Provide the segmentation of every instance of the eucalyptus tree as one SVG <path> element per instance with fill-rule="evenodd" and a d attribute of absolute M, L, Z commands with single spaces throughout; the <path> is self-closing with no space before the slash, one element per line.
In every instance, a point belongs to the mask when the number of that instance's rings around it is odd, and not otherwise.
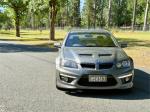
<path fill-rule="evenodd" d="M 105 24 L 106 23 L 105 20 L 107 18 L 104 13 L 104 11 L 106 8 L 107 1 L 105 0 L 86 0 L 85 3 L 84 8 L 83 6 L 82 17 L 82 24 L 86 25 L 87 26 L 89 27 L 87 28 L 95 27 L 93 28 L 99 27 L 103 27 Z"/>
<path fill-rule="evenodd" d="M 14 13 L 14 17 L 16 29 L 16 36 L 19 37 L 20 37 L 20 20 L 22 19 L 22 15 L 23 17 L 26 10 L 27 10 L 28 0 L 3 0 L 2 3 L 3 1 L 3 5 L 7 5 L 9 7 L 13 9 Z"/>
<path fill-rule="evenodd" d="M 11 9 L 7 8 L 5 9 L 4 10 L 0 12 L 0 29 L 3 28 L 6 30 L 7 30 L 13 27 L 13 16 L 11 12 Z"/>
<path fill-rule="evenodd" d="M 59 27 L 64 28 L 64 26 L 71 26 L 73 22 L 72 18 L 71 20 L 72 13 L 69 12 L 72 12 L 72 7 L 71 0 L 67 0 L 65 1 L 60 3 L 59 11 L 58 9 L 56 20 L 58 28 Z"/>
<path fill-rule="evenodd" d="M 42 27 L 44 23 L 45 25 L 46 23 L 44 22 L 46 17 L 47 20 L 48 19 L 48 15 L 49 9 L 48 2 L 45 0 L 30 0 L 29 3 L 28 8 L 28 12 L 30 16 L 30 21 L 32 22 L 30 22 L 32 29 L 35 29 L 36 24 L 35 26 L 36 20 L 37 18 L 37 21 L 38 27 Z"/>
<path fill-rule="evenodd" d="M 128 17 L 127 8 L 127 0 L 113 0 L 112 3 L 112 25 L 115 26 L 119 27 L 122 26 L 126 25 L 127 17 Z"/>
<path fill-rule="evenodd" d="M 50 15 L 50 40 L 55 40 L 55 26 L 57 14 L 60 8 L 61 4 L 66 3 L 67 0 L 49 0 L 49 9 L 50 13 L 49 11 Z"/>
<path fill-rule="evenodd" d="M 70 1 L 72 2 L 72 15 L 73 19 L 72 17 L 73 21 L 73 27 L 80 27 L 81 19 L 80 15 L 81 17 L 80 12 L 80 0 L 74 0 Z"/>
<path fill-rule="evenodd" d="M 150 0 L 147 0 L 145 11 L 144 24 L 143 26 L 143 30 L 144 32 L 147 28 L 147 26 L 148 14 L 150 4 Z"/>
<path fill-rule="evenodd" d="M 133 0 L 134 3 L 133 8 L 133 13 L 132 26 L 132 31 L 134 31 L 134 27 L 136 19 L 136 10 L 137 4 L 137 0 Z"/>
<path fill-rule="evenodd" d="M 82 17 L 83 15 L 82 20 L 84 21 L 84 25 L 88 27 L 89 28 L 91 28 L 93 25 L 94 18 L 92 17 L 94 17 L 93 13 L 94 15 L 93 10 L 94 12 L 94 6 L 93 8 L 94 5 L 94 1 L 92 0 L 85 0 L 85 4 L 83 10 L 82 14 L 83 12 Z"/>
<path fill-rule="evenodd" d="M 35 13 L 37 10 L 37 4 L 36 0 L 30 0 L 28 7 L 28 11 L 30 16 L 30 24 L 32 25 L 30 25 L 32 29 L 35 29 Z"/>
<path fill-rule="evenodd" d="M 109 0 L 108 11 L 108 18 L 107 25 L 109 28 L 110 24 L 111 17 L 112 5 L 112 0 Z"/>
<path fill-rule="evenodd" d="M 106 21 L 107 17 L 106 18 L 105 11 L 107 6 L 107 2 L 109 1 L 103 0 L 96 0 L 95 3 L 96 7 L 95 8 L 95 14 L 96 20 L 95 24 L 96 22 L 96 27 L 102 27 L 106 25 Z"/>
<path fill-rule="evenodd" d="M 59 5 L 59 1 L 57 0 L 49 0 L 50 14 L 50 40 L 55 40 L 55 21 L 56 23 L 55 19 L 56 21 L 56 17 Z"/>

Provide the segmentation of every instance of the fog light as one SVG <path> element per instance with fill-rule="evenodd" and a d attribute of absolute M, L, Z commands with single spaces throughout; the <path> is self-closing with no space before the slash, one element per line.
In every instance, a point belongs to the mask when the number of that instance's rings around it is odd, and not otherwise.
<path fill-rule="evenodd" d="M 68 82 L 68 77 L 60 76 L 60 79 L 63 81 Z"/>
<path fill-rule="evenodd" d="M 121 78 L 122 83 L 124 84 L 128 83 L 132 81 L 132 76 L 128 76 L 128 77 Z"/>
<path fill-rule="evenodd" d="M 125 80 L 126 82 L 130 80 L 130 77 L 126 77 Z"/>
<path fill-rule="evenodd" d="M 71 83 L 75 78 L 67 76 L 68 75 L 64 75 L 60 74 L 60 80 L 62 80 L 64 82 Z"/>

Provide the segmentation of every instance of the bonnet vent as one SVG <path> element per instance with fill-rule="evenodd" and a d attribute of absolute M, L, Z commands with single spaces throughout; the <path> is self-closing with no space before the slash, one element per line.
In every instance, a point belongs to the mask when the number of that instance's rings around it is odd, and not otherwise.
<path fill-rule="evenodd" d="M 79 54 L 79 56 L 92 56 L 92 54 Z"/>
<path fill-rule="evenodd" d="M 112 56 L 112 54 L 99 54 L 99 56 Z"/>

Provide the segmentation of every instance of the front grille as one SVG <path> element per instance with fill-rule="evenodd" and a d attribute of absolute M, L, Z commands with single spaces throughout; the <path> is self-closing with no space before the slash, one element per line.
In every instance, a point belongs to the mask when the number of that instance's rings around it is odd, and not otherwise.
<path fill-rule="evenodd" d="M 99 69 L 108 69 L 112 68 L 113 64 L 114 63 L 102 63 L 100 64 L 99 65 Z"/>
<path fill-rule="evenodd" d="M 112 68 L 113 64 L 114 63 L 102 63 L 98 64 L 98 66 L 99 68 L 96 69 L 108 69 Z M 94 63 L 81 63 L 81 67 L 84 68 L 91 69 L 95 69 L 96 68 L 96 64 Z"/>
<path fill-rule="evenodd" d="M 93 63 L 82 63 L 81 66 L 83 68 L 95 69 L 95 64 Z"/>
<path fill-rule="evenodd" d="M 86 86 L 97 87 L 101 87 L 114 86 L 118 83 L 117 82 L 113 76 L 111 75 L 110 74 L 107 78 L 107 82 L 89 82 L 88 75 L 85 75 L 81 77 L 78 82 L 78 85 L 82 86 Z"/>

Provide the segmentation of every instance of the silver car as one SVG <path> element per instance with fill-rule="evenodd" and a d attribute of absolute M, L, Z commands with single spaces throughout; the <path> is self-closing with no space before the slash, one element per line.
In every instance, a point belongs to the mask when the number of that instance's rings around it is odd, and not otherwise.
<path fill-rule="evenodd" d="M 105 30 L 76 30 L 74 31 L 70 31 L 66 37 L 62 45 L 58 43 L 55 44 L 55 47 L 59 47 L 59 54 L 57 58 L 56 59 L 56 85 L 57 89 L 66 91 L 79 90 L 89 90 L 110 89 L 125 89 L 130 90 L 133 86 L 134 70 L 134 66 L 132 58 L 127 55 L 122 48 L 127 47 L 127 43 L 118 43 L 114 36 L 109 32 Z"/>

